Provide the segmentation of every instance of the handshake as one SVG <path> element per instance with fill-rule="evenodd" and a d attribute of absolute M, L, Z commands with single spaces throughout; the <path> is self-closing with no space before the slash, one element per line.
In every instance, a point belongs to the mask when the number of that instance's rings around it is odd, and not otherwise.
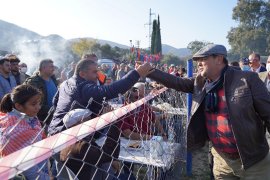
<path fill-rule="evenodd" d="M 149 64 L 151 63 L 145 63 L 141 65 L 137 64 L 136 63 L 136 67 L 135 67 L 137 72 L 138 72 L 141 77 L 146 77 L 146 76 L 154 71 L 154 68 Z"/>

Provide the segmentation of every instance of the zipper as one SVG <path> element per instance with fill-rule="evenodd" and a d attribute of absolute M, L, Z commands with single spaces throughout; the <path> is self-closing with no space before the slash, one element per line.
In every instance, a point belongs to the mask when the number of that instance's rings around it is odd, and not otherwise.
<path fill-rule="evenodd" d="M 230 115 L 229 111 L 230 113 L 230 109 L 227 99 L 226 95 L 227 96 L 225 85 L 225 75 L 224 77 L 224 83 L 223 85 L 224 89 L 225 99 L 228 110 L 228 121 L 230 121 L 230 126 L 234 137 L 236 142 L 236 146 L 238 151 L 241 163 L 242 164 L 241 169 L 243 169 L 244 171 L 244 167 L 241 154 L 237 143 L 237 139 L 235 135 L 233 127 L 231 121 Z"/>
<path fill-rule="evenodd" d="M 241 154 L 239 148 L 237 144 L 237 140 L 235 136 L 235 134 L 231 123 L 230 125 L 231 125 L 232 132 L 234 137 L 236 141 L 236 145 L 239 155 L 241 161 L 242 167 L 240 168 L 244 170 L 244 167 Z"/>

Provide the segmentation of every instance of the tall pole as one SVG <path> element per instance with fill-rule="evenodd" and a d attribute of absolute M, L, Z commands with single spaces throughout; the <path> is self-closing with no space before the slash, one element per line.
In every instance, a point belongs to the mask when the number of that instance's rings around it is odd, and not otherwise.
<path fill-rule="evenodd" d="M 133 49 L 132 40 L 128 40 L 130 41 L 130 50 L 129 59 L 130 63 L 131 63 L 133 59 L 132 55 L 133 53 Z"/>
<path fill-rule="evenodd" d="M 191 152 L 189 152 L 187 151 L 186 168 L 186 172 L 188 177 L 189 175 L 189 178 L 192 174 L 192 156 Z M 189 93 L 187 95 L 187 108 L 188 112 L 187 117 L 187 125 L 189 122 L 191 114 L 192 100 L 192 95 L 193 94 Z M 193 63 L 192 59 L 189 59 L 187 63 L 187 73 L 188 77 L 193 77 Z"/>
<path fill-rule="evenodd" d="M 151 50 L 151 36 L 152 22 L 151 18 L 152 12 L 151 14 L 151 9 L 150 7 L 149 16 L 149 50 Z"/>
<path fill-rule="evenodd" d="M 133 49 L 132 40 L 130 40 L 130 56 L 132 53 Z"/>
<path fill-rule="evenodd" d="M 149 36 L 148 34 L 149 40 L 149 49 L 151 52 L 151 38 L 152 24 L 152 17 L 151 19 L 152 15 L 154 15 L 156 14 L 151 12 L 151 8 L 150 7 L 149 16 L 149 23 L 145 24 L 146 25 L 150 26 L 149 27 Z"/>

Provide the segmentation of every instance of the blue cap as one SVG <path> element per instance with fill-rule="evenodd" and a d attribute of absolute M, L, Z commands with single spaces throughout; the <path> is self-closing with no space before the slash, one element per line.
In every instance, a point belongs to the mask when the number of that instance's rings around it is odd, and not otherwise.
<path fill-rule="evenodd" d="M 249 63 L 249 59 L 246 57 L 242 58 L 241 61 L 242 61 L 244 65 L 248 65 Z"/>
<path fill-rule="evenodd" d="M 195 61 L 199 59 L 200 58 L 209 57 L 207 56 L 216 55 L 223 55 L 225 58 L 227 55 L 227 51 L 225 47 L 226 46 L 215 44 L 210 44 L 206 45 L 206 46 L 202 48 L 197 52 L 193 55 L 193 60 L 195 60 Z"/>

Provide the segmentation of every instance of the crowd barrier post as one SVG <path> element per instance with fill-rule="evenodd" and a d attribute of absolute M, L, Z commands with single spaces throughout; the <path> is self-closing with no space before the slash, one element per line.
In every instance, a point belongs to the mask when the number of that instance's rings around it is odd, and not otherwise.
<path fill-rule="evenodd" d="M 192 174 L 192 156 L 191 152 L 189 152 L 187 151 L 186 168 L 186 170 L 187 176 L 191 176 Z M 187 93 L 187 125 L 188 125 L 190 118 L 191 113 L 192 99 L 192 95 L 191 93 Z M 192 59 L 189 59 L 187 63 L 187 75 L 188 77 L 192 77 L 193 75 L 193 63 Z"/>

